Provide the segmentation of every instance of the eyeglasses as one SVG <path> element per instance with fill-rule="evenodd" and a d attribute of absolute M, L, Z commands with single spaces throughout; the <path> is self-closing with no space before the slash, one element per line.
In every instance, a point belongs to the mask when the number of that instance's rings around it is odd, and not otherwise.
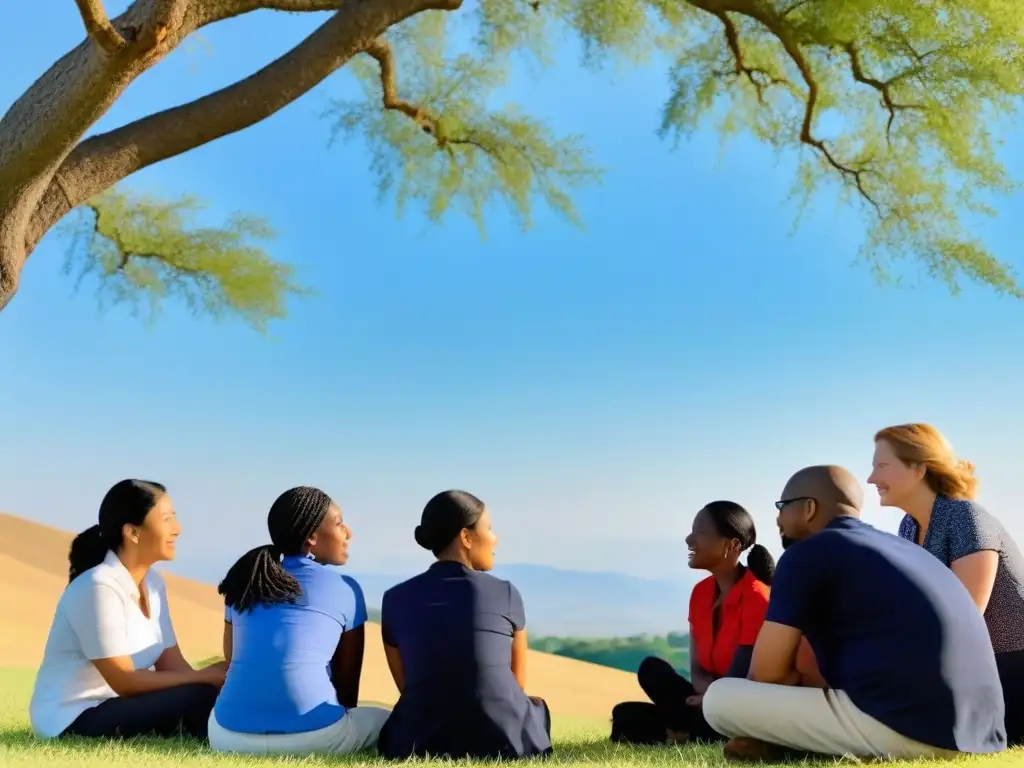
<path fill-rule="evenodd" d="M 776 509 L 781 512 L 786 506 L 797 502 L 810 500 L 817 502 L 813 497 L 793 497 L 787 499 L 779 500 L 774 503 Z"/>

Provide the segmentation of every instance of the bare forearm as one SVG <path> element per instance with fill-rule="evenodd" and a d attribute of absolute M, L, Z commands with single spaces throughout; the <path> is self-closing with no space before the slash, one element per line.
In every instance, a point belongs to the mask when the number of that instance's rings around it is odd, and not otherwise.
<path fill-rule="evenodd" d="M 196 671 L 190 668 L 189 670 L 158 671 L 146 670 L 137 670 L 119 677 L 112 682 L 108 680 L 111 687 L 118 696 L 129 697 L 198 682 Z"/>

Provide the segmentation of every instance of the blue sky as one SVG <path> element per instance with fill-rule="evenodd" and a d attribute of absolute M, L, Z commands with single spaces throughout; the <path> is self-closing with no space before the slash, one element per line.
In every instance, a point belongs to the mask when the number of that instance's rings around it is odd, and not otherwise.
<path fill-rule="evenodd" d="M 566 51 L 564 66 L 538 80 L 520 78 L 510 97 L 565 132 L 583 133 L 607 176 L 577 198 L 587 229 L 580 231 L 540 211 L 533 231 L 521 234 L 499 210 L 490 219 L 487 240 L 460 217 L 435 228 L 413 214 L 399 221 L 390 202 L 379 204 L 360 144 L 328 146 L 327 102 L 352 88 L 343 72 L 268 122 L 138 174 L 134 188 L 170 195 L 194 191 L 219 214 L 238 209 L 266 215 L 282 234 L 273 247 L 320 295 L 296 303 L 267 339 L 237 324 L 196 320 L 172 306 L 152 329 L 119 308 L 99 310 L 92 292 L 61 273 L 67 243 L 52 233 L 30 259 L 17 300 L 0 317 L 4 461 L 0 463 L 0 508 L 64 527 L 87 527 L 107 486 L 126 475 L 153 478 L 170 485 L 185 528 L 178 569 L 213 579 L 242 551 L 265 540 L 265 512 L 279 491 L 295 484 L 318 484 L 338 499 L 354 529 L 353 569 L 412 569 L 427 561 L 411 535 L 424 501 L 444 487 L 463 487 L 485 498 L 494 513 L 503 559 L 656 576 L 677 574 L 685 562 L 680 543 L 697 508 L 711 499 L 732 498 L 754 511 L 766 544 L 777 550 L 773 504 L 790 472 L 810 463 L 837 462 L 867 477 L 875 429 L 892 422 L 933 421 L 979 469 L 983 500 L 1019 538 L 1024 529 L 1016 494 L 1024 420 L 1024 305 L 969 286 L 959 298 L 927 280 L 902 289 L 879 286 L 855 261 L 862 228 L 858 214 L 823 196 L 793 235 L 794 207 L 786 202 L 794 164 L 747 140 L 737 140 L 720 157 L 714 133 L 703 131 L 676 151 L 654 136 L 668 81 L 661 69 L 586 73 Z M 138 80 L 97 127 L 103 129 L 208 92 L 258 68 L 300 39 L 319 20 L 267 13 L 219 24 Z M 73 5 L 46 0 L 7 8 L 0 32 L 0 102 L 7 106 L 82 34 Z M 1004 256 L 1022 263 L 1013 233 L 1022 209 L 1020 197 L 1003 205 L 1002 219 L 985 225 L 985 238 Z M 1007 160 L 1024 176 L 1020 141 L 1008 135 Z M 867 519 L 894 531 L 899 516 L 871 508 Z"/>

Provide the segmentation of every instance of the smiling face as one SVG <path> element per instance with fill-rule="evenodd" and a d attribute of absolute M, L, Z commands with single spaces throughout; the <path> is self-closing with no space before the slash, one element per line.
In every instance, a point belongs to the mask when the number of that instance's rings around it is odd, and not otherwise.
<path fill-rule="evenodd" d="M 685 539 L 689 551 L 688 564 L 691 569 L 706 570 L 714 570 L 732 558 L 738 557 L 740 546 L 739 540 L 731 539 L 721 535 L 706 509 L 702 509 L 695 516 L 690 534 Z"/>
<path fill-rule="evenodd" d="M 351 530 L 344 521 L 340 507 L 336 504 L 332 503 L 322 523 L 310 538 L 308 551 L 318 562 L 330 565 L 344 565 L 348 562 L 349 554 L 349 541 L 352 537 Z"/>
<path fill-rule="evenodd" d="M 125 525 L 123 529 L 123 546 L 131 548 L 137 561 L 150 564 L 162 561 L 174 560 L 176 540 L 182 531 L 170 495 L 165 493 L 158 498 L 140 526 Z"/>
<path fill-rule="evenodd" d="M 880 504 L 884 506 L 899 507 L 916 493 L 924 482 L 926 468 L 922 465 L 909 465 L 900 460 L 889 442 L 883 439 L 876 441 L 872 462 L 872 471 L 867 480 L 868 483 L 875 486 L 878 492 Z"/>

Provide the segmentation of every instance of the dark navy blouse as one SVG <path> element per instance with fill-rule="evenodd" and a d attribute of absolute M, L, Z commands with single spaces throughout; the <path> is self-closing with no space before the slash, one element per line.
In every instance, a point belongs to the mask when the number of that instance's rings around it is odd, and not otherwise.
<path fill-rule="evenodd" d="M 425 572 L 386 591 L 382 604 L 382 630 L 384 643 L 399 650 L 404 674 L 404 689 L 379 738 L 380 755 L 395 759 L 428 755 L 439 757 L 518 758 L 551 752 L 547 707 L 526 697 L 511 670 L 511 647 L 513 632 L 525 629 L 525 614 L 521 595 L 511 583 L 448 561 L 435 563 Z"/>

